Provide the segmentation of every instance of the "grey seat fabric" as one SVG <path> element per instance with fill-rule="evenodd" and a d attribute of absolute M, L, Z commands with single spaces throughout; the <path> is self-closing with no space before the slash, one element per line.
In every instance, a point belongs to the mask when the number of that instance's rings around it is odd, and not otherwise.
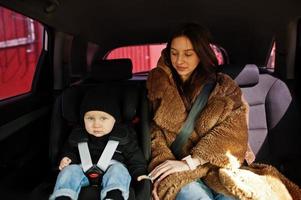
<path fill-rule="evenodd" d="M 249 104 L 250 108 L 249 119 L 249 130 L 250 144 L 254 152 L 257 156 L 257 159 L 264 159 L 265 155 L 272 154 L 279 149 L 282 149 L 276 154 L 284 154 L 285 148 L 286 146 L 290 146 L 289 149 L 294 147 L 289 140 L 289 134 L 284 129 L 282 135 L 286 137 L 284 137 L 278 141 L 274 141 L 275 145 L 271 141 L 267 141 L 272 149 L 262 149 L 264 143 L 267 137 L 269 132 L 274 131 L 281 122 L 285 119 L 285 115 L 289 107 L 292 102 L 292 97 L 289 90 L 285 83 L 278 79 L 268 74 L 260 74 L 258 84 L 253 87 L 246 88 L 242 88 L 245 98 Z M 274 133 L 271 138 L 280 136 L 280 133 Z M 268 153 L 269 150 L 273 150 L 273 152 Z M 286 123 L 289 129 L 289 122 Z M 274 146 L 278 143 L 279 146 Z"/>
<path fill-rule="evenodd" d="M 245 98 L 249 105 L 249 142 L 252 149 L 256 156 L 256 162 L 268 163 L 273 165 L 294 181 L 300 184 L 301 178 L 301 173 L 294 170 L 300 165 L 301 157 L 301 136 L 300 127 L 298 123 L 300 120 L 300 116 L 294 100 L 286 84 L 281 80 L 269 74 L 260 74 L 257 65 L 247 65 L 242 68 L 238 66 L 225 66 L 222 72 L 229 74 L 237 83 L 241 88 Z"/>

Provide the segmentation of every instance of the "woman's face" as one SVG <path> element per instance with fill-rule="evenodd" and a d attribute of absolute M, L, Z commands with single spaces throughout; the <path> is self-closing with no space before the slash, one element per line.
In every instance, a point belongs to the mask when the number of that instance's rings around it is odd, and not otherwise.
<path fill-rule="evenodd" d="M 194 49 L 190 40 L 185 36 L 181 36 L 174 38 L 171 43 L 171 45 L 170 56 L 172 65 L 176 70 L 179 75 L 184 82 L 189 78 L 192 73 L 199 63 L 200 59 L 196 53 Z"/>

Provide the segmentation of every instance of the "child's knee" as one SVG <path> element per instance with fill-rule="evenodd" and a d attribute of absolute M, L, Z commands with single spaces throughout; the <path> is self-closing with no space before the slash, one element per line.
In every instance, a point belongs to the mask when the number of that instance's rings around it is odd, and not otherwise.
<path fill-rule="evenodd" d="M 121 163 L 116 163 L 112 165 L 111 165 L 108 170 L 113 173 L 128 172 L 127 168 Z"/>
<path fill-rule="evenodd" d="M 71 174 L 78 173 L 82 173 L 82 169 L 79 165 L 73 164 L 71 165 L 69 165 L 63 168 L 63 170 L 61 172 L 65 174 Z"/>

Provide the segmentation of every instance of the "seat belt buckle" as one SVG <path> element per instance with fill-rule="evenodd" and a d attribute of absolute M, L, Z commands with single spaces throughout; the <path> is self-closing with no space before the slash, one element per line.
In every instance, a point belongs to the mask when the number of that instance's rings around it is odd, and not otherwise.
<path fill-rule="evenodd" d="M 85 173 L 89 181 L 91 186 L 99 186 L 100 184 L 101 179 L 102 181 L 103 174 L 104 174 L 102 170 L 101 170 L 95 165 L 92 167 Z"/>

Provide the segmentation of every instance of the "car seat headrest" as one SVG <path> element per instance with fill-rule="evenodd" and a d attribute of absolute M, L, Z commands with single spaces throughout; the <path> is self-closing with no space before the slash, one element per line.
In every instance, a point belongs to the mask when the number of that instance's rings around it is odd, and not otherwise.
<path fill-rule="evenodd" d="M 257 66 L 253 64 L 248 64 L 243 67 L 239 65 L 224 65 L 220 66 L 220 70 L 219 71 L 228 75 L 233 79 L 235 80 L 237 84 L 241 87 L 249 87 L 253 86 L 257 84 L 259 80 L 259 70 Z"/>
<path fill-rule="evenodd" d="M 131 78 L 132 78 L 132 63 L 131 59 L 121 59 L 103 60 L 99 60 L 95 62 L 91 65 L 91 70 L 88 76 L 88 79 L 95 81 L 112 81 L 127 80 Z"/>

